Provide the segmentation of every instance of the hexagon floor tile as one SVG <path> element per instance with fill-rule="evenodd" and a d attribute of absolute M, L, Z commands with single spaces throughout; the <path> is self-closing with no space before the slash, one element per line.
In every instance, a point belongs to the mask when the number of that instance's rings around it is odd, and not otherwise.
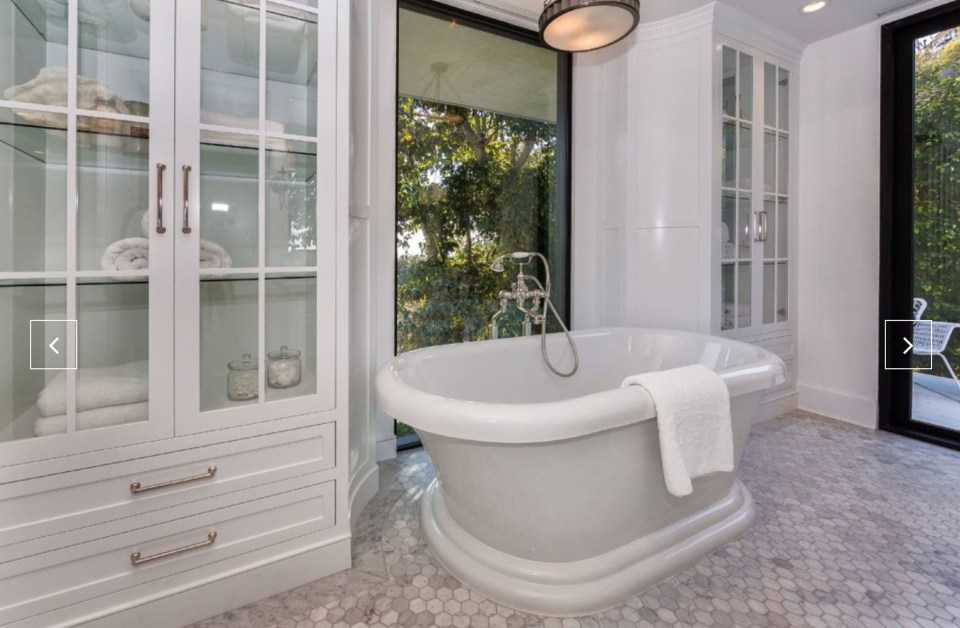
<path fill-rule="evenodd" d="M 401 626 L 474 628 L 533 627 L 556 628 L 621 628 L 637 626 L 780 626 L 895 628 L 905 627 L 944 628 L 960 626 L 960 453 L 883 432 L 867 431 L 800 411 L 753 426 L 740 473 L 759 506 L 755 525 L 743 536 L 656 587 L 635 595 L 621 606 L 593 616 L 570 619 L 542 618 L 503 607 L 468 589 L 438 565 L 419 533 L 419 499 L 433 475 L 428 454 L 418 449 L 381 465 L 381 490 L 354 523 L 354 568 L 197 624 L 193 628 L 355 628 Z"/>

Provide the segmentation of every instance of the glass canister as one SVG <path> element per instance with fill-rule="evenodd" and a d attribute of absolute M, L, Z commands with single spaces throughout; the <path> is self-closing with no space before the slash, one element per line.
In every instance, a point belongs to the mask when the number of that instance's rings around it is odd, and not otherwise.
<path fill-rule="evenodd" d="M 301 351 L 289 349 L 285 344 L 277 351 L 269 352 L 267 361 L 268 377 L 268 385 L 272 388 L 288 388 L 299 384 L 301 380 Z"/>
<path fill-rule="evenodd" d="M 241 359 L 228 362 L 228 398 L 233 401 L 246 401 L 258 398 L 259 382 L 259 370 L 257 361 L 248 353 L 243 355 Z"/>

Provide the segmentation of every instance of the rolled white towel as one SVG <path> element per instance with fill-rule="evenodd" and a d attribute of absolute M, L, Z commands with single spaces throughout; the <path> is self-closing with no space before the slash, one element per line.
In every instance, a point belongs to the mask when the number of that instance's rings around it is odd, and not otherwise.
<path fill-rule="evenodd" d="M 148 213 L 144 212 L 141 217 L 140 226 L 145 237 L 137 237 L 125 238 L 111 244 L 105 251 L 101 259 L 101 269 L 110 271 L 133 270 L 149 268 L 149 233 L 150 219 Z M 200 268 L 228 268 L 232 266 L 232 259 L 228 252 L 220 245 L 211 241 L 200 239 Z"/>
<path fill-rule="evenodd" d="M 141 237 L 131 237 L 122 239 L 108 246 L 101 258 L 101 269 L 111 271 L 136 270 L 149 268 L 149 239 Z"/>
<path fill-rule="evenodd" d="M 78 369 L 76 379 L 77 411 L 91 410 L 111 406 L 130 404 L 147 400 L 149 394 L 148 361 L 138 361 L 117 366 L 85 368 Z M 41 416 L 48 417 L 64 414 L 66 410 L 66 376 L 64 371 L 54 376 L 38 396 L 37 405 Z"/>
<path fill-rule="evenodd" d="M 106 427 L 147 420 L 149 415 L 149 405 L 147 401 L 136 403 L 112 406 L 79 412 L 76 418 L 76 427 L 77 431 Z M 35 420 L 34 429 L 36 436 L 46 436 L 66 433 L 66 414 L 46 417 L 40 417 Z"/>
<path fill-rule="evenodd" d="M 227 251 L 221 246 L 214 242 L 200 239 L 200 268 L 228 268 L 232 266 L 232 259 Z"/>

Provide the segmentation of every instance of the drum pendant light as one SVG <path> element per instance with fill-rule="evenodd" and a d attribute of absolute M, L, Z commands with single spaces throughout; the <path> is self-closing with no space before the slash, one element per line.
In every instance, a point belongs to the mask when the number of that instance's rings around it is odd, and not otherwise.
<path fill-rule="evenodd" d="M 546 0 L 539 21 L 541 40 L 552 49 L 569 52 L 584 52 L 604 47 L 620 41 L 634 30 L 639 22 L 639 0 Z"/>

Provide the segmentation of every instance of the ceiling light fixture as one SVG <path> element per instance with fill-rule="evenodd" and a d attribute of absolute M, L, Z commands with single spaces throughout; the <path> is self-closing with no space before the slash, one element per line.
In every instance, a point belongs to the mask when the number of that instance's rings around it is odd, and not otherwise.
<path fill-rule="evenodd" d="M 631 33 L 639 23 L 639 0 L 546 0 L 539 21 L 541 40 L 552 49 L 569 52 L 583 52 L 603 48 L 619 41 Z"/>
<path fill-rule="evenodd" d="M 799 12 L 804 15 L 812 14 L 821 10 L 828 4 L 828 0 L 810 0 L 800 7 Z"/>

